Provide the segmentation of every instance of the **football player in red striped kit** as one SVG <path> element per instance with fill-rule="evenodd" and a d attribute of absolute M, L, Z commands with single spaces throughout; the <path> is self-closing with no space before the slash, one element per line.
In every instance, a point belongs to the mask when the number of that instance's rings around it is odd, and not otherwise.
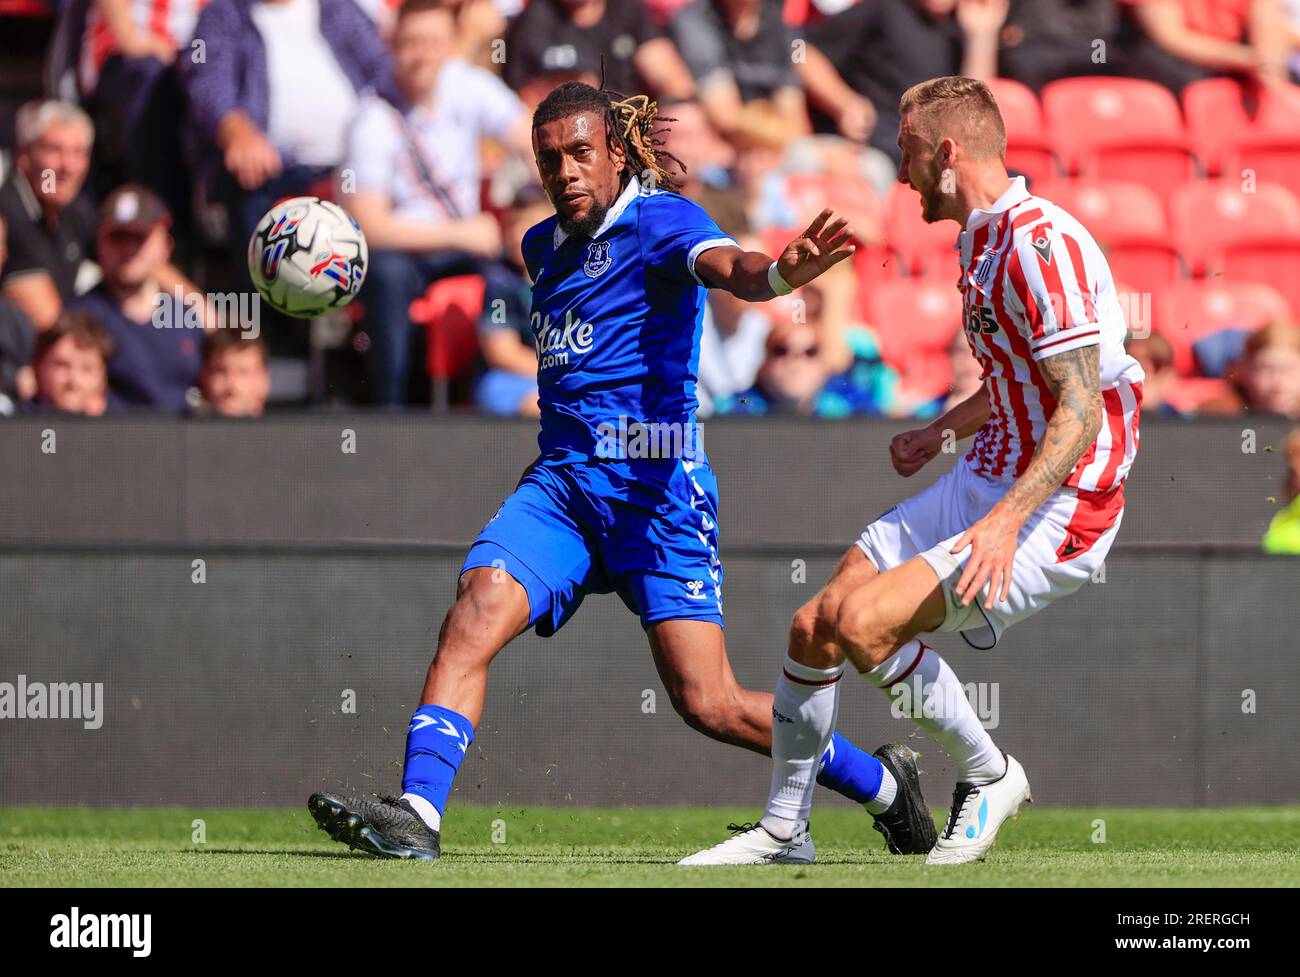
<path fill-rule="evenodd" d="M 866 528 L 823 589 L 796 613 L 774 703 L 772 788 L 765 815 L 754 829 L 683 860 L 686 865 L 764 863 L 766 851 L 807 833 L 817 759 L 833 729 L 845 660 L 886 693 L 901 683 L 922 683 L 926 699 L 944 708 L 911 708 L 912 718 L 950 755 L 959 772 L 950 815 L 926 861 L 937 865 L 983 860 L 1003 822 L 1032 797 L 1022 765 L 994 745 L 949 665 L 921 639 L 927 632 L 959 631 L 972 647 L 991 647 L 1008 627 L 1078 589 L 1100 568 L 1121 524 L 1125 478 L 1137 452 L 1142 370 L 1124 348 L 1126 321 L 1105 257 L 1089 233 L 1070 214 L 1029 192 L 1005 167 L 1006 129 L 988 86 L 969 78 L 941 77 L 916 85 L 900 101 L 900 180 L 919 192 L 926 222 L 957 221 L 966 337 L 983 373 L 982 389 L 926 427 L 899 434 L 890 445 L 891 463 L 908 478 L 939 454 L 946 438 L 975 438 L 969 451 L 931 487 L 899 504 Z"/>

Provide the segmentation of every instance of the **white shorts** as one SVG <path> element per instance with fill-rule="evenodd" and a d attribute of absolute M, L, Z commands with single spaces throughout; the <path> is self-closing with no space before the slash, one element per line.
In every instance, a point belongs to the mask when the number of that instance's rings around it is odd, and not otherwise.
<path fill-rule="evenodd" d="M 963 460 L 930 487 L 889 510 L 865 529 L 856 543 L 882 573 L 920 555 L 940 578 L 948 610 L 940 631 L 958 631 L 973 648 L 992 648 L 1007 628 L 1058 599 L 1076 591 L 1100 569 L 1119 528 L 1124 506 L 1122 486 L 1108 493 L 1083 493 L 1066 487 L 1057 492 L 1035 512 L 1020 530 L 1008 598 L 985 610 L 983 605 L 988 586 L 969 604 L 963 607 L 952 592 L 971 553 L 970 546 L 957 555 L 949 551 L 959 537 L 1004 497 L 1011 484 L 991 481 L 979 475 Z"/>

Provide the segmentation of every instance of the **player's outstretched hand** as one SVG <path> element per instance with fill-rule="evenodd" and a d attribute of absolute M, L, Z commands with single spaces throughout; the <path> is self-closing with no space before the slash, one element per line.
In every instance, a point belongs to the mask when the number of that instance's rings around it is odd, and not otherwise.
<path fill-rule="evenodd" d="M 991 609 L 994 604 L 1006 600 L 1010 592 L 1014 559 L 1019 532 L 1024 523 L 1012 510 L 999 503 L 985 516 L 964 532 L 949 551 L 956 556 L 969 547 L 973 551 L 953 592 L 963 606 L 976 599 L 987 582 L 988 590 L 984 603 L 985 609 Z"/>
<path fill-rule="evenodd" d="M 928 427 L 900 433 L 893 438 L 890 445 L 890 454 L 891 462 L 897 473 L 904 477 L 909 477 L 914 474 L 939 453 L 942 442 L 941 433 Z"/>
<path fill-rule="evenodd" d="M 845 218 L 837 218 L 828 207 L 819 214 L 802 234 L 787 245 L 778 260 L 778 271 L 787 283 L 796 288 L 808 283 L 839 262 L 851 256 L 856 249 L 850 242 L 854 233 Z"/>

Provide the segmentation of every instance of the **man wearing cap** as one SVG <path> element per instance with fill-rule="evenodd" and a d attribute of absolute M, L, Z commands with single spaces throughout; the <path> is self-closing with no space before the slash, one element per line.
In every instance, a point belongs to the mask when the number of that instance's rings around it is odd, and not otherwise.
<path fill-rule="evenodd" d="M 116 350 L 108 365 L 110 411 L 141 409 L 181 412 L 188 408 L 191 388 L 197 387 L 203 337 L 199 318 L 188 313 L 180 297 L 166 288 L 161 277 L 168 267 L 173 244 L 170 232 L 171 218 L 163 203 L 151 190 L 127 183 L 106 197 L 101 209 L 96 244 L 103 279 L 97 287 L 71 304 L 93 316 L 114 340 Z"/>

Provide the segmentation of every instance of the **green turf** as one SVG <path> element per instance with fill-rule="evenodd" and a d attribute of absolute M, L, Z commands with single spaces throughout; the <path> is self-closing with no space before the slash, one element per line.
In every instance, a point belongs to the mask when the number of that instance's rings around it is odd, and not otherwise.
<path fill-rule="evenodd" d="M 117 810 L 0 808 L 0 884 L 11 886 L 369 886 L 546 885 L 550 886 L 819 885 L 892 886 L 978 885 L 1145 886 L 1185 885 L 1300 886 L 1300 807 L 1246 808 L 1225 810 L 1031 809 L 1017 822 L 1008 822 L 986 864 L 926 868 L 921 857 L 890 857 L 863 813 L 841 808 L 818 811 L 813 825 L 819 863 L 810 867 L 782 866 L 686 870 L 672 864 L 681 856 L 724 838 L 727 822 L 753 816 L 753 812 L 723 809 L 592 809 L 453 807 L 443 840 L 448 853 L 435 864 L 378 860 L 335 845 L 318 829 L 305 810 Z M 193 819 L 205 821 L 206 843 L 192 842 Z M 1097 818 L 1105 821 L 1105 842 L 1093 842 Z"/>

